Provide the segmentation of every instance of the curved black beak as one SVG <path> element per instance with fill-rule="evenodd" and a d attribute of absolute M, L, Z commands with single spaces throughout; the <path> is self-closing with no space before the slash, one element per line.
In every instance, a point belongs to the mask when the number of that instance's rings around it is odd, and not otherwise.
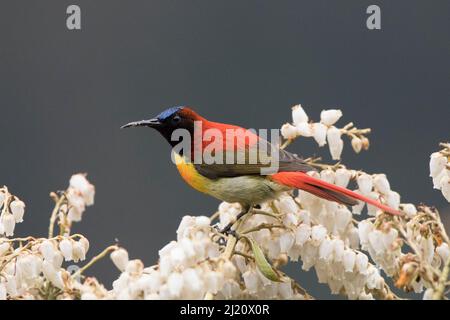
<path fill-rule="evenodd" d="M 150 127 L 154 128 L 159 126 L 161 123 L 157 118 L 153 118 L 153 119 L 137 121 L 135 122 L 131 122 L 127 124 L 122 126 L 121 129 L 125 128 L 134 127 L 139 127 L 143 126 L 146 127 Z"/>

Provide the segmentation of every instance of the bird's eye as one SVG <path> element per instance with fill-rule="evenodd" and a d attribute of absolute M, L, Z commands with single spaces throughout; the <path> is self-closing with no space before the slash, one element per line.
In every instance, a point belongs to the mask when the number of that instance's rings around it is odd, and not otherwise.
<path fill-rule="evenodd" d="M 172 122 L 173 124 L 177 124 L 179 123 L 181 119 L 180 116 L 177 115 L 172 118 Z"/>

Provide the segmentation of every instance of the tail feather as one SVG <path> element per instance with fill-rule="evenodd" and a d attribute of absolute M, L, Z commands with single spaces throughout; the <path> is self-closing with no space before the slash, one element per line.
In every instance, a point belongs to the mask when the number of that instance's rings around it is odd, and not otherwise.
<path fill-rule="evenodd" d="M 352 206 L 357 204 L 357 200 L 359 200 L 374 206 L 388 213 L 395 215 L 403 215 L 400 211 L 394 209 L 375 200 L 350 190 L 310 176 L 302 172 L 278 172 L 270 177 L 276 182 L 289 187 L 303 190 L 322 198 L 340 203 L 345 205 Z"/>

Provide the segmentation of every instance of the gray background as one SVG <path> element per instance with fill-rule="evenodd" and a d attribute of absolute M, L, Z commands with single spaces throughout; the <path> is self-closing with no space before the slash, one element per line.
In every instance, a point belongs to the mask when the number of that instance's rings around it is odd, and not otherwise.
<path fill-rule="evenodd" d="M 148 129 L 120 131 L 119 126 L 129 121 L 151 117 L 169 105 L 190 104 L 208 118 L 255 128 L 275 128 L 290 119 L 290 106 L 301 102 L 312 118 L 318 119 L 321 108 L 341 107 L 345 113 L 341 122 L 354 121 L 359 127 L 373 127 L 371 150 L 355 157 L 347 144 L 344 151 L 344 162 L 353 168 L 388 173 L 392 187 L 401 193 L 405 202 L 427 202 L 445 211 L 447 204 L 438 191 L 433 190 L 428 170 L 429 154 L 437 149 L 438 142 L 449 139 L 450 1 L 375 1 L 382 8 L 382 31 L 368 31 L 365 25 L 366 9 L 373 1 L 99 1 L 2 1 L 0 5 L 0 183 L 5 184 L 27 203 L 25 222 L 17 226 L 16 235 L 45 235 L 52 205 L 48 191 L 65 188 L 72 172 L 87 172 L 97 188 L 96 205 L 87 210 L 82 221 L 73 228 L 85 234 L 91 241 L 90 256 L 117 240 L 130 251 L 131 258 L 142 258 L 146 265 L 154 264 L 158 249 L 174 237 L 180 219 L 184 214 L 208 215 L 214 212 L 218 202 L 187 187 L 181 179 L 169 158 L 170 148 L 160 136 Z M 66 30 L 66 7 L 73 3 L 80 5 L 82 12 L 82 31 Z M 106 258 L 90 271 L 108 284 L 119 274 Z M 315 274 L 298 272 L 297 277 L 316 296 L 329 297 L 325 285 L 316 286 Z M 299 141 L 289 148 L 306 156 L 323 154 L 329 162 L 327 149 L 318 150 L 312 141 Z M 300 269 L 299 265 L 290 266 L 290 273 Z"/>

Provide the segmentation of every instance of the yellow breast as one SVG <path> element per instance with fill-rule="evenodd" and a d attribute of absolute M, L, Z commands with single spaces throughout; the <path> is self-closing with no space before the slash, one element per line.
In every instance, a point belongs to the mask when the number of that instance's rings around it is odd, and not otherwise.
<path fill-rule="evenodd" d="M 175 163 L 179 172 L 182 177 L 190 186 L 199 191 L 204 193 L 208 193 L 208 188 L 211 183 L 211 180 L 199 174 L 192 162 L 186 160 L 186 158 L 174 152 L 174 157 Z"/>

